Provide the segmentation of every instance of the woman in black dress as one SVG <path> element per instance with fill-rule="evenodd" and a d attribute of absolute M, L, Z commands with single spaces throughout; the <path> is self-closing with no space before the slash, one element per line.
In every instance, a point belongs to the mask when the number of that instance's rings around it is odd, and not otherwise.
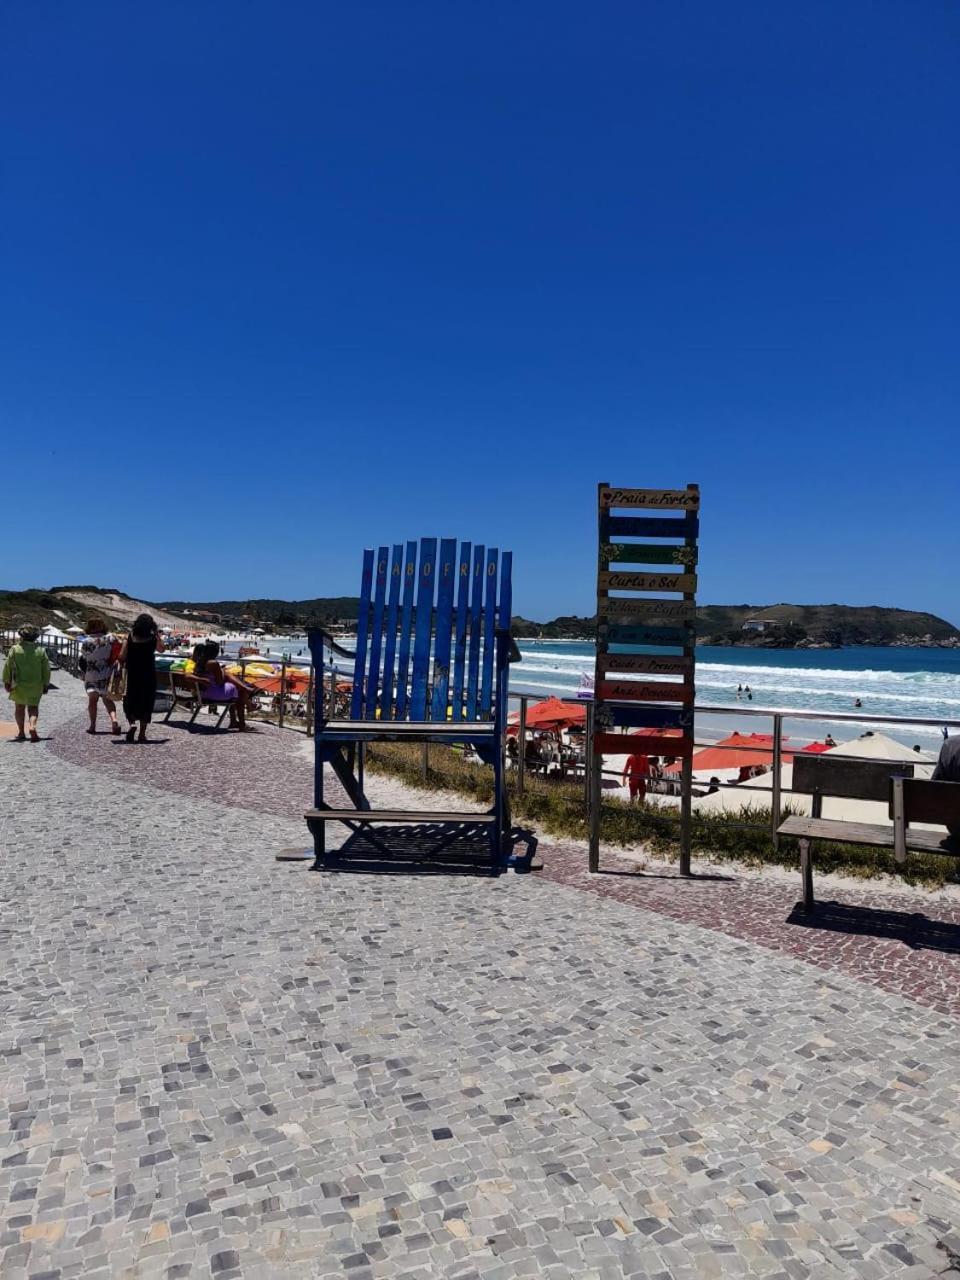
<path fill-rule="evenodd" d="M 126 734 L 126 741 L 132 744 L 136 731 L 136 722 L 140 722 L 138 742 L 147 742 L 146 729 L 152 718 L 157 686 L 155 662 L 155 654 L 161 648 L 155 620 L 149 615 L 143 613 L 135 621 L 123 646 L 120 661 L 126 668 L 126 688 L 123 698 L 123 709 L 130 726 Z"/>

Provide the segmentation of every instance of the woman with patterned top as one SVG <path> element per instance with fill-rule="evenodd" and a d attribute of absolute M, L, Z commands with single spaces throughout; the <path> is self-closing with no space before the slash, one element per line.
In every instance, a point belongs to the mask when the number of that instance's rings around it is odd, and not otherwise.
<path fill-rule="evenodd" d="M 92 617 L 86 623 L 86 637 L 81 645 L 81 656 L 85 688 L 88 698 L 89 726 L 86 733 L 96 734 L 98 703 L 101 699 L 110 720 L 112 734 L 119 735 L 121 730 L 116 711 L 116 703 L 110 695 L 110 687 L 120 649 L 120 642 L 108 629 L 105 621 L 98 617 Z"/>

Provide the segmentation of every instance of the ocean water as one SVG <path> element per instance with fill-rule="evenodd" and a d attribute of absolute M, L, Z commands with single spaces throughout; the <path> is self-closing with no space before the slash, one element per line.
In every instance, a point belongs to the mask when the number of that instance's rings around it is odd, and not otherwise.
<path fill-rule="evenodd" d="M 960 649 L 854 647 L 835 650 L 774 650 L 701 646 L 696 651 L 696 704 L 721 708 L 721 715 L 698 716 L 698 736 L 713 737 L 732 728 L 742 731 L 770 732 L 770 719 L 739 714 L 749 708 L 820 713 L 825 719 L 816 722 L 784 721 L 793 739 L 821 737 L 830 730 L 839 741 L 870 728 L 886 732 L 909 745 L 916 743 L 935 751 L 941 739 L 940 723 L 960 722 Z M 591 641 L 520 641 L 522 661 L 511 668 L 511 692 L 540 696 L 576 697 L 593 679 L 595 648 Z M 277 661 L 284 654 L 301 663 L 310 661 L 305 636 L 272 637 L 263 644 Z M 864 722 L 830 723 L 830 712 L 853 714 L 855 699 L 860 698 L 864 715 L 897 717 L 901 723 L 887 727 Z M 751 687 L 753 700 L 737 699 L 737 684 Z M 917 724 L 917 720 L 936 720 L 936 726 Z M 347 673 L 350 664 L 339 660 L 337 665 Z M 235 652 L 237 643 L 223 646 Z"/>
<path fill-rule="evenodd" d="M 854 713 L 854 700 L 860 698 L 864 715 L 901 717 L 905 724 L 888 729 L 865 722 L 863 728 L 874 728 L 931 747 L 942 738 L 939 727 L 918 725 L 915 720 L 960 721 L 960 649 L 860 647 L 831 650 L 770 650 L 702 646 L 696 650 L 696 703 L 729 709 L 727 723 L 732 724 L 738 711 L 749 707 L 791 711 Z M 592 677 L 595 649 L 590 642 L 521 641 L 522 662 L 511 670 L 511 690 L 545 696 L 575 697 L 586 676 Z M 742 731 L 769 731 L 769 723 L 750 723 L 744 715 L 735 726 Z M 753 702 L 737 698 L 737 684 L 751 686 Z M 856 724 L 846 725 L 843 736 L 854 736 Z"/>

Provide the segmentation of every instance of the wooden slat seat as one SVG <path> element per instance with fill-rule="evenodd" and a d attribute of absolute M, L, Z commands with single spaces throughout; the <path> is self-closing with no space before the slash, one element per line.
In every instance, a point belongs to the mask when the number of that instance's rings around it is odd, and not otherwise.
<path fill-rule="evenodd" d="M 496 814 L 489 812 L 418 810 L 397 810 L 379 809 L 375 811 L 367 811 L 351 809 L 324 808 L 310 810 L 305 814 L 308 825 L 318 822 L 337 821 L 349 823 L 381 822 L 394 823 L 452 823 L 485 825 L 496 822 Z"/>
<path fill-rule="evenodd" d="M 324 828 L 331 820 L 364 827 L 379 822 L 484 825 L 489 831 L 491 861 L 500 862 L 510 826 L 505 790 L 503 753 L 506 725 L 509 662 L 518 656 L 510 637 L 512 553 L 452 539 L 426 538 L 364 551 L 355 652 L 351 653 L 320 628 L 307 633 L 315 669 L 315 772 L 314 807 L 305 816 L 314 840 L 317 867 L 325 864 Z M 364 791 L 364 753 L 369 744 L 383 741 L 469 743 L 494 770 L 494 804 L 489 814 L 387 810 L 372 810 Z M 327 653 L 353 660 L 349 715 L 324 719 L 323 678 Z M 323 800 L 324 765 L 330 765 L 355 808 L 330 807 Z"/>
<path fill-rule="evenodd" d="M 327 721 L 324 730 L 324 736 L 331 739 L 338 738 L 355 741 L 364 740 L 444 740 L 469 741 L 483 737 L 495 736 L 498 727 L 495 722 L 442 722 L 352 721 Z"/>
<path fill-rule="evenodd" d="M 909 851 L 960 857 L 960 835 L 941 830 L 921 829 L 910 824 L 922 822 L 951 827 L 960 826 L 960 784 L 912 778 L 914 764 L 855 760 L 848 758 L 831 759 L 827 754 L 806 757 L 800 753 L 794 757 L 793 790 L 813 796 L 812 817 L 793 815 L 782 821 L 776 833 L 799 840 L 804 909 L 809 910 L 814 906 L 812 850 L 813 840 L 845 843 L 893 850 L 898 863 L 903 864 Z M 823 796 L 888 801 L 892 825 L 824 819 L 821 814 Z"/>
<path fill-rule="evenodd" d="M 791 816 L 778 827 L 778 834 L 812 840 L 816 839 L 893 849 L 895 848 L 895 830 L 891 825 L 847 822 L 829 819 L 817 819 L 800 816 Z M 948 833 L 906 826 L 904 835 L 906 850 L 913 852 L 939 853 L 949 856 L 960 856 L 960 841 L 952 840 Z M 842 828 L 842 835 L 838 834 L 838 828 Z"/>

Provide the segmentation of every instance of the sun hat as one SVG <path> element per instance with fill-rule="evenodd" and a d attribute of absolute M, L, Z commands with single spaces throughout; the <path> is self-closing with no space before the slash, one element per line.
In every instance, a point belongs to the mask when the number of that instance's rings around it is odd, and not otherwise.
<path fill-rule="evenodd" d="M 18 634 L 22 640 L 31 641 L 36 641 L 39 636 L 39 630 L 35 625 L 29 624 L 25 624 L 19 628 Z"/>

